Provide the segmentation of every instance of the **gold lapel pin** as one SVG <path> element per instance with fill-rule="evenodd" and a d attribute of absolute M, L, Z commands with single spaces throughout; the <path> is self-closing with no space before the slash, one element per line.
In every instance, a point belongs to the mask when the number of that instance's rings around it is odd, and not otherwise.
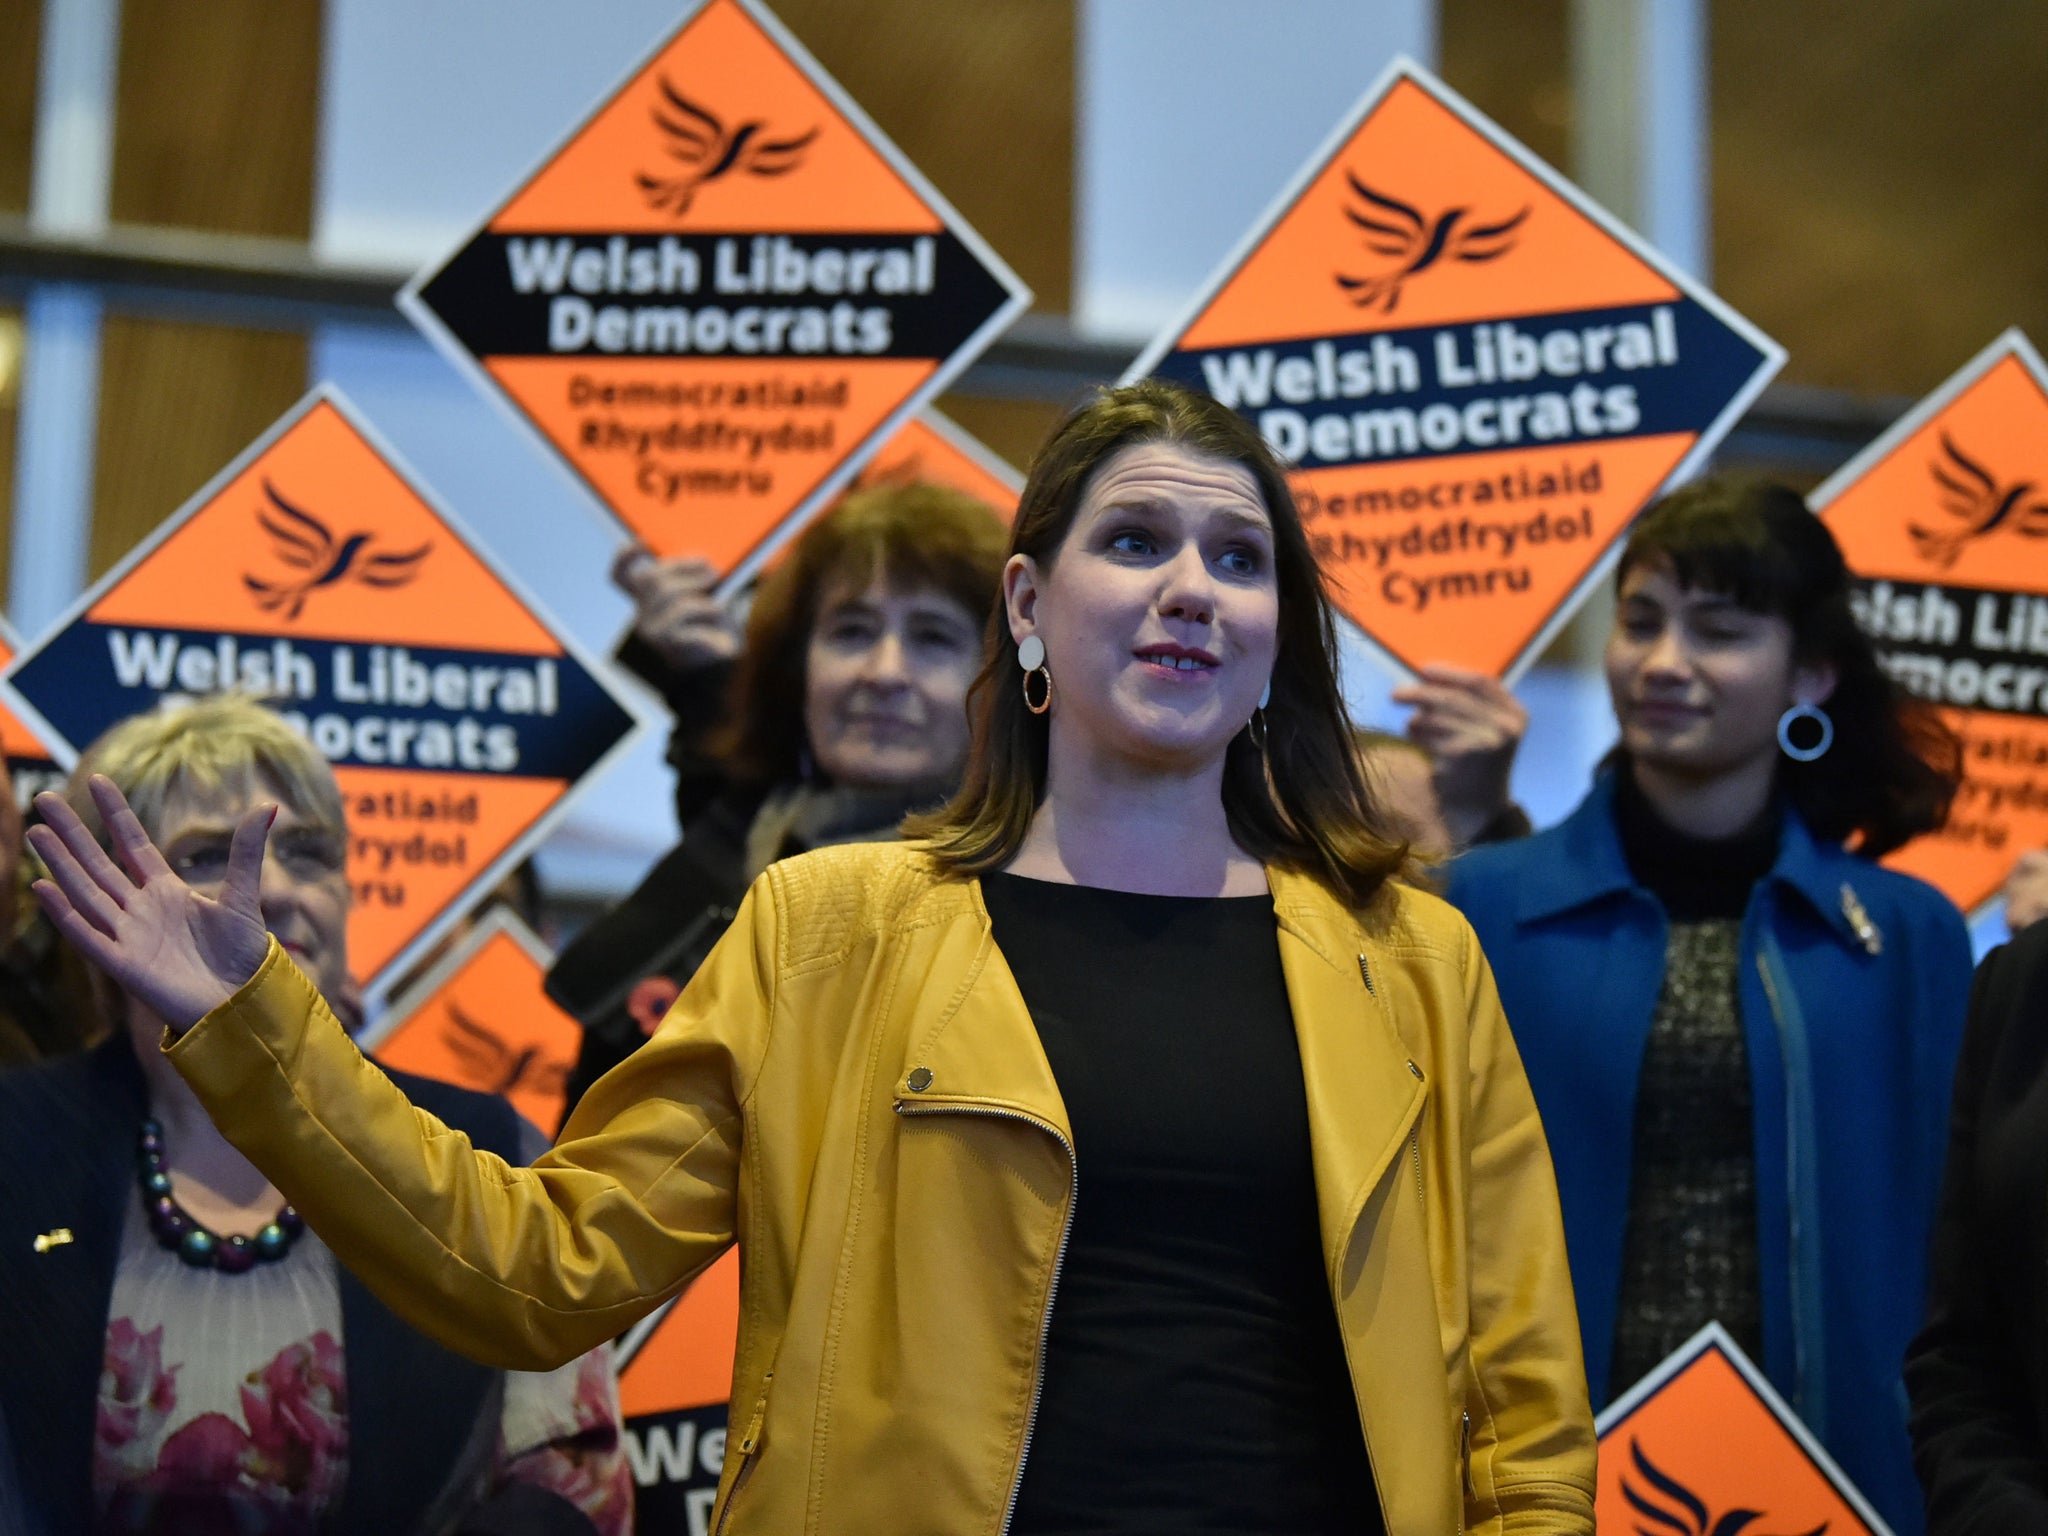
<path fill-rule="evenodd" d="M 1883 952 L 1883 936 L 1849 883 L 1844 882 L 1841 888 L 1842 911 L 1866 952 L 1874 956 Z"/>
<path fill-rule="evenodd" d="M 57 1247 L 73 1243 L 75 1239 L 71 1229 L 67 1227 L 60 1227 L 34 1237 L 34 1251 L 38 1254 L 44 1254 Z"/>

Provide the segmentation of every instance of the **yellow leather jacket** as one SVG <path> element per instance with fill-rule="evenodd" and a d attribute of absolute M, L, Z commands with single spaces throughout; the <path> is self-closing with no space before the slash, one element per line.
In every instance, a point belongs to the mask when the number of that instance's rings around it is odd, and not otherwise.
<path fill-rule="evenodd" d="M 167 1049 L 225 1132 L 280 1187 L 347 1264 L 396 1311 L 447 1345 L 501 1368 L 546 1369 L 620 1333 L 739 1240 L 744 1263 L 731 1425 L 714 1530 L 743 1533 L 1001 1533 L 1031 1438 L 1042 1343 L 1079 1176 L 1059 1092 L 973 881 L 941 878 L 913 847 L 855 844 L 772 865 L 649 1045 L 594 1086 L 553 1150 L 529 1169 L 511 1168 L 412 1107 L 358 1052 L 278 947 L 244 988 Z M 1389 1533 L 1591 1533 L 1594 1441 L 1553 1177 L 1542 1130 L 1484 958 L 1466 922 L 1438 899 L 1393 885 L 1356 915 L 1308 877 L 1271 870 L 1283 966 L 1302 1059 L 1327 1272 Z"/>

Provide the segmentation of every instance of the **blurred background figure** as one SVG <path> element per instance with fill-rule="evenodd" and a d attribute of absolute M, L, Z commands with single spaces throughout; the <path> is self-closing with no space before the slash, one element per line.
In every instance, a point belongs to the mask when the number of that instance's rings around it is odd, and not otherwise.
<path fill-rule="evenodd" d="M 2008 928 L 2014 935 L 2038 921 L 2048 910 L 2048 849 L 2034 849 L 2020 855 L 2000 892 Z"/>
<path fill-rule="evenodd" d="M 1382 812 L 1390 818 L 1394 830 L 1410 844 L 1411 854 L 1426 863 L 1437 863 L 1451 856 L 1457 846 L 1440 803 L 1431 757 L 1426 749 L 1404 736 L 1359 727 L 1353 731 L 1353 742 Z"/>
<path fill-rule="evenodd" d="M 1453 667 L 1434 665 L 1424 668 L 1418 680 L 1393 690 L 1394 703 L 1413 708 L 1405 736 L 1361 727 L 1354 731 L 1354 742 L 1383 807 L 1394 819 L 1415 855 L 1427 863 L 1438 862 L 1467 847 L 1528 836 L 1533 829 L 1525 811 L 1510 796 L 1510 775 L 1529 720 L 1527 709 L 1499 679 Z"/>
<path fill-rule="evenodd" d="M 14 1437 L 15 1470 L 28 1511 L 53 1531 L 151 1532 L 451 1531 L 621 1534 L 630 1528 L 632 1495 L 608 1353 L 602 1350 L 545 1376 L 496 1372 L 454 1356 L 405 1326 L 340 1266 L 267 1181 L 220 1136 L 158 1047 L 163 1025 L 142 1005 L 99 980 L 96 1000 L 108 1032 L 95 1048 L 0 1076 L 0 1407 Z M 172 866 L 201 890 L 224 879 L 234 824 L 261 800 L 279 805 L 260 886 L 264 923 L 328 998 L 348 997 L 346 830 L 342 798 L 328 765 L 281 718 L 246 698 L 226 696 L 126 720 L 83 755 L 67 795 L 105 841 L 82 785 L 96 771 L 119 783 Z M 543 1140 L 503 1101 L 393 1071 L 408 1096 L 509 1161 L 527 1161 Z"/>
<path fill-rule="evenodd" d="M 639 1046 L 720 936 L 753 878 L 772 861 L 819 846 L 894 838 L 905 814 L 940 803 L 955 788 L 969 742 L 965 697 L 980 664 L 1007 543 L 1007 529 L 993 508 L 963 492 L 929 482 L 884 482 L 855 491 L 805 532 L 759 584 L 744 633 L 712 595 L 712 567 L 701 561 L 656 562 L 642 551 L 627 551 L 614 572 L 636 604 L 636 624 L 620 658 L 658 688 L 676 715 L 670 750 L 682 838 L 621 905 L 597 920 L 564 949 L 548 979 L 549 994 L 585 1026 L 584 1046 L 567 1096 L 570 1110 L 591 1083 Z"/>
<path fill-rule="evenodd" d="M 1911 1347 L 1905 1364 L 1916 1466 L 1925 1491 L 1929 1536 L 1991 1536 L 2048 1529 L 2048 1028 L 2048 925 L 2035 924 L 1986 958 L 1977 975 L 1956 1080 L 1945 1180 L 1932 1250 L 1926 1325 Z"/>
<path fill-rule="evenodd" d="M 1920 1529 L 1898 1363 L 1920 1320 L 1927 1246 L 1940 1174 L 1948 1090 L 1970 979 L 1970 948 L 1960 915 L 1940 893 L 1873 860 L 1944 820 L 1959 777 L 1960 746 L 1931 708 L 1894 688 L 1850 612 L 1848 574 L 1832 537 L 1793 491 L 1761 483 L 1701 480 L 1663 499 L 1636 523 L 1617 570 L 1618 612 L 1604 662 L 1621 741 L 1583 803 L 1561 825 L 1524 840 L 1474 850 L 1449 867 L 1446 895 L 1469 915 L 1493 966 L 1552 1142 L 1595 1408 L 1622 1393 L 1711 1320 L 1753 1357 L 1896 1532 Z"/>

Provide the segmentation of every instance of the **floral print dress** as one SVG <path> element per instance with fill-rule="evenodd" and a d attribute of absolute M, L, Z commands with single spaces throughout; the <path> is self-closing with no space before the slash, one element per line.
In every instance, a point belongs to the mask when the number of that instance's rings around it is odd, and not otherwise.
<path fill-rule="evenodd" d="M 130 1199 L 110 1309 L 97 1411 L 94 1482 L 98 1527 L 107 1536 L 313 1536 L 339 1504 L 349 1471 L 347 1379 L 338 1268 L 332 1253 L 308 1230 L 283 1260 L 234 1275 L 190 1267 L 155 1244 L 138 1191 Z M 632 1524 L 632 1483 L 619 1432 L 619 1412 L 608 1350 L 599 1350 L 552 1373 L 507 1373 L 493 1486 L 515 1479 L 548 1487 L 583 1510 L 602 1536 L 627 1536 Z"/>

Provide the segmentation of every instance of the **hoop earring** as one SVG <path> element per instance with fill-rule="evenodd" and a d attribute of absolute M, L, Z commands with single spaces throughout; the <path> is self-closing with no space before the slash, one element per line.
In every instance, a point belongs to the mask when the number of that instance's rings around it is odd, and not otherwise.
<path fill-rule="evenodd" d="M 1777 738 L 1781 749 L 1788 758 L 1798 762 L 1811 762 L 1825 755 L 1834 743 L 1835 729 L 1831 718 L 1818 705 L 1799 701 L 1782 713 L 1777 726 Z M 1815 744 L 1805 747 L 1796 746 L 1791 737 L 1791 727 L 1795 721 L 1810 720 L 1818 721 L 1821 735 Z"/>
<path fill-rule="evenodd" d="M 1046 714 L 1051 708 L 1053 696 L 1053 685 L 1052 676 L 1048 668 L 1042 664 L 1036 668 L 1025 672 L 1023 676 L 1023 697 L 1030 713 L 1039 716 Z M 1035 677 L 1043 680 L 1043 698 L 1035 701 L 1033 697 L 1032 682 Z"/>
<path fill-rule="evenodd" d="M 1017 646 L 1017 660 L 1024 673 L 1023 682 L 1023 694 L 1028 710 L 1035 715 L 1043 715 L 1051 709 L 1053 693 L 1052 675 L 1045 663 L 1045 647 L 1041 636 L 1033 634 L 1025 637 Z M 1043 678 L 1043 700 L 1033 702 L 1032 680 L 1035 675 Z"/>
<path fill-rule="evenodd" d="M 1247 736 L 1263 758 L 1267 754 L 1267 724 L 1263 705 L 1255 710 L 1246 727 Z"/>

